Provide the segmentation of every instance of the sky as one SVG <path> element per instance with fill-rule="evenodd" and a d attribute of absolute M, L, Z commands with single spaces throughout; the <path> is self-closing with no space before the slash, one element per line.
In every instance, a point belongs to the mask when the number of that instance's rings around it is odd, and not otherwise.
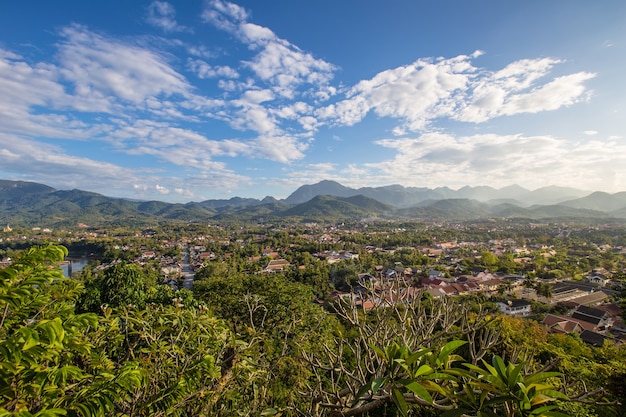
<path fill-rule="evenodd" d="M 287 0 L 227 2 L 223 0 L 147 1 L 140 0 L 74 1 L 23 0 L 0 2 L 0 179 L 40 182 L 59 189 L 82 189 L 114 197 L 180 202 L 237 197 L 285 197 L 302 185 L 330 179 L 354 188 L 398 184 L 408 187 L 521 186 L 531 190 L 551 185 L 610 192 L 626 191 L 626 3 L 622 0 L 431 1 L 419 0 Z"/>

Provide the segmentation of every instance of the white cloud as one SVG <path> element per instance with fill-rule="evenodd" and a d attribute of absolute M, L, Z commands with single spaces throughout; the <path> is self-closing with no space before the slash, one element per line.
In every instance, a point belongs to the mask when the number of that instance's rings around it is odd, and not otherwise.
<path fill-rule="evenodd" d="M 238 78 L 239 76 L 238 72 L 232 68 L 228 66 L 213 66 L 201 60 L 188 59 L 188 66 L 191 71 L 195 72 L 198 77 L 202 79 L 211 78 L 223 77 L 224 78 Z"/>
<path fill-rule="evenodd" d="M 59 58 L 61 62 L 63 76 L 74 85 L 74 92 L 77 97 L 103 99 L 111 95 L 129 103 L 139 104 L 151 97 L 159 96 L 188 95 L 191 89 L 185 78 L 171 67 L 162 56 L 150 50 L 109 39 L 89 31 L 81 26 L 75 25 L 62 30 L 65 40 L 59 44 Z"/>
<path fill-rule="evenodd" d="M 95 190 L 99 188 L 110 187 L 113 183 L 118 189 L 130 188 L 136 181 L 141 172 L 110 163 L 87 158 L 70 155 L 59 147 L 22 138 L 18 136 L 0 133 L 0 165 L 5 172 L 22 172 L 24 178 L 33 181 L 68 188 L 80 187 Z"/>
<path fill-rule="evenodd" d="M 204 21 L 212 24 L 218 28 L 232 33 L 236 31 L 239 24 L 248 19 L 248 14 L 244 8 L 233 3 L 221 1 L 222 0 L 212 0 L 207 3 L 207 7 L 203 10 L 201 16 Z"/>
<path fill-rule="evenodd" d="M 626 145 L 615 142 L 574 142 L 549 136 L 500 135 L 489 134 L 457 137 L 449 134 L 429 133 L 416 138 L 386 139 L 377 142 L 380 146 L 397 151 L 393 159 L 377 163 L 364 163 L 363 167 L 371 170 L 368 179 L 384 183 L 399 183 L 418 186 L 463 186 L 469 184 L 487 184 L 494 187 L 505 186 L 515 183 L 531 188 L 549 185 L 559 185 L 580 188 L 597 189 L 597 183 L 603 183 L 607 190 L 619 190 L 626 179 Z"/>
<path fill-rule="evenodd" d="M 481 53 L 468 56 L 464 55 L 448 59 L 441 58 L 434 60 L 420 59 L 412 64 L 380 72 L 370 79 L 359 82 L 348 93 L 346 99 L 319 109 L 316 115 L 330 123 L 350 126 L 359 122 L 371 111 L 382 117 L 388 117 L 400 120 L 402 124 L 394 129 L 397 135 L 407 131 L 427 130 L 435 119 L 442 118 L 476 123 L 483 122 L 495 117 L 554 110 L 585 99 L 589 96 L 584 82 L 594 77 L 592 73 L 583 72 L 562 76 L 546 82 L 539 83 L 559 61 L 554 59 L 521 60 L 510 64 L 502 70 L 494 72 L 472 66 L 471 60 Z"/>
<path fill-rule="evenodd" d="M 295 97 L 294 88 L 301 84 L 306 83 L 314 85 L 324 85 L 332 79 L 333 66 L 325 61 L 314 58 L 311 54 L 305 53 L 287 42 L 279 40 L 274 40 L 264 45 L 261 51 L 247 65 L 264 81 L 270 82 L 280 95 L 290 98 Z"/>
<path fill-rule="evenodd" d="M 587 130 L 582 133 L 588 136 L 594 136 L 598 134 L 598 132 L 594 130 Z"/>
<path fill-rule="evenodd" d="M 297 94 L 299 88 L 305 85 L 310 85 L 314 89 L 310 94 L 325 98 L 330 97 L 332 90 L 326 89 L 328 82 L 332 79 L 335 66 L 321 59 L 316 59 L 309 53 L 304 52 L 296 46 L 278 37 L 268 28 L 248 22 L 249 15 L 243 8 L 232 3 L 216 0 L 208 3 L 202 15 L 205 21 L 236 36 L 253 51 L 258 51 L 254 57 L 245 63 L 261 81 L 269 83 L 279 95 L 288 98 L 294 98 Z"/>
<path fill-rule="evenodd" d="M 228 158 L 262 158 L 288 165 L 291 181 L 309 182 L 328 178 L 347 183 L 419 183 L 422 178 L 441 183 L 510 183 L 512 178 L 547 178 L 553 170 L 561 181 L 585 181 L 605 175 L 608 181 L 624 182 L 624 150 L 613 135 L 608 142 L 570 143 L 550 136 L 484 135 L 457 137 L 440 133 L 402 139 L 410 132 L 436 130 L 439 119 L 479 123 L 498 117 L 555 110 L 590 98 L 586 84 L 595 74 L 581 72 L 555 77 L 550 75 L 561 60 L 550 58 L 517 60 L 494 72 L 472 64 L 482 52 L 450 58 L 419 59 L 411 64 L 386 70 L 349 88 L 330 86 L 336 67 L 276 35 L 272 30 L 251 22 L 249 12 L 234 3 L 216 0 L 209 2 L 201 17 L 246 45 L 249 56 L 238 63 L 216 64 L 221 56 L 204 45 L 189 46 L 182 41 L 150 38 L 117 39 L 75 24 L 62 30 L 58 51 L 52 62 L 31 62 L 16 54 L 0 49 L 0 170 L 29 172 L 33 181 L 66 172 L 65 185 L 82 178 L 93 187 L 127 187 L 143 195 L 191 196 L 196 189 L 232 189 L 251 180 L 234 172 L 224 161 Z M 355 125 L 370 114 L 398 121 L 389 131 L 401 138 L 381 140 L 378 144 L 396 153 L 395 159 L 366 165 L 349 164 L 340 172 L 332 162 L 293 167 L 305 157 L 315 132 L 323 126 Z M 142 171 L 73 155 L 34 138 L 99 141 L 118 152 L 161 163 L 162 167 Z M 177 23 L 173 4 L 154 0 L 147 9 L 147 21 L 169 33 L 191 30 Z M 195 88 L 176 68 L 176 64 L 211 82 L 202 82 Z M 200 88 L 214 83 L 221 89 L 219 98 L 199 95 Z M 177 59 L 165 51 L 171 47 L 189 52 L 194 58 Z M 221 123 L 246 133 L 223 134 Z M 178 172 L 193 173 L 183 179 L 171 174 L 172 164 Z M 592 147 L 612 149 L 609 157 Z M 595 136 L 598 132 L 586 130 L 585 135 Z"/>
<path fill-rule="evenodd" d="M 219 168 L 221 171 L 225 169 L 223 165 L 216 165 L 213 158 L 224 156 L 232 157 L 247 155 L 251 152 L 249 144 L 236 140 L 211 140 L 194 131 L 171 126 L 166 123 L 146 120 L 138 120 L 131 125 L 127 125 L 111 133 L 109 138 L 120 150 L 130 154 L 139 155 L 151 155 L 182 167 L 192 167 L 202 170 Z"/>
<path fill-rule="evenodd" d="M 555 110 L 562 107 L 571 105 L 587 98 L 584 94 L 586 89 L 583 83 L 596 75 L 591 73 L 582 72 L 575 74 L 559 77 L 554 80 L 535 89 L 526 94 L 512 95 L 508 101 L 504 103 L 499 114 L 506 115 L 513 115 L 521 113 L 534 113 Z"/>
<path fill-rule="evenodd" d="M 364 168 L 360 168 L 358 167 L 354 164 L 348 164 L 348 166 L 342 170 L 341 171 L 342 174 L 347 175 L 351 177 L 356 177 L 367 176 L 371 173 L 368 169 Z"/>
<path fill-rule="evenodd" d="M 150 24 L 163 30 L 166 32 L 175 32 L 188 31 L 189 29 L 176 23 L 176 13 L 174 8 L 170 3 L 162 1 L 153 1 L 148 7 L 146 21 Z"/>
<path fill-rule="evenodd" d="M 283 163 L 288 163 L 292 161 L 304 158 L 304 152 L 307 148 L 309 144 L 300 142 L 297 138 L 286 136 L 276 136 L 261 136 L 255 139 L 251 145 L 253 146 L 253 152 L 251 156 L 261 157 Z"/>

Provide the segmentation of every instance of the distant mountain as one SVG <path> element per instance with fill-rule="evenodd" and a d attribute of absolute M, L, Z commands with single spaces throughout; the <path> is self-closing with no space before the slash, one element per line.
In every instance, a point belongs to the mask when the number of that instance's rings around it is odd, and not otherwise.
<path fill-rule="evenodd" d="M 418 206 L 425 201 L 451 199 L 466 199 L 484 202 L 495 200 L 517 201 L 526 206 L 538 204 L 546 205 L 555 204 L 575 198 L 579 198 L 589 194 L 589 192 L 563 187 L 546 187 L 531 191 L 517 185 L 510 186 L 499 189 L 486 186 L 479 186 L 475 187 L 467 186 L 455 191 L 447 187 L 439 187 L 434 189 L 413 187 L 404 187 L 400 185 L 395 185 L 379 187 L 367 187 L 356 189 L 350 188 L 333 181 L 322 181 L 315 184 L 302 186 L 292 193 L 285 201 L 291 204 L 299 204 L 305 202 L 318 195 L 329 195 L 341 197 L 348 197 L 356 195 L 363 195 L 398 208 L 406 208 Z"/>
<path fill-rule="evenodd" d="M 531 211 L 536 219 L 561 218 L 577 218 L 581 219 L 590 218 L 610 218 L 609 213 L 591 210 L 573 208 L 561 205 L 548 205 L 546 206 L 534 206 Z"/>
<path fill-rule="evenodd" d="M 606 212 L 610 212 L 622 209 L 626 209 L 626 192 L 611 194 L 603 192 L 595 192 L 585 197 L 559 203 L 559 205 L 575 208 L 593 210 Z"/>
<path fill-rule="evenodd" d="M 292 206 L 282 201 L 275 200 L 266 204 L 260 204 L 232 210 L 224 210 L 212 218 L 212 220 L 230 222 L 267 222 L 280 219 L 280 213 Z"/>
<path fill-rule="evenodd" d="M 80 223 L 101 227 L 108 225 L 149 225 L 165 221 L 204 222 L 211 220 L 239 222 L 256 221 L 273 221 L 283 219 L 335 222 L 377 218 L 382 219 L 417 219 L 427 221 L 466 221 L 494 218 L 515 218 L 536 220 L 555 219 L 626 219 L 626 192 L 611 194 L 601 192 L 589 193 L 571 188 L 547 187 L 532 191 L 516 185 L 498 189 L 490 187 L 464 187 L 456 191 L 446 187 L 432 189 L 394 185 L 353 189 L 332 181 L 325 181 L 300 187 L 285 200 L 278 200 L 269 196 L 262 200 L 236 197 L 229 199 L 174 204 L 157 201 L 138 201 L 107 197 L 97 193 L 78 190 L 57 190 L 45 185 L 20 181 L 0 180 L 0 223 L 16 226 L 71 226 Z"/>
<path fill-rule="evenodd" d="M 334 181 L 325 180 L 318 183 L 310 185 L 304 185 L 300 187 L 284 200 L 289 204 L 299 204 L 304 203 L 318 196 L 323 195 L 342 197 L 347 197 L 360 194 L 356 190 L 342 185 Z"/>
<path fill-rule="evenodd" d="M 493 204 L 490 210 L 494 217 L 505 218 L 528 218 L 530 219 L 534 217 L 534 214 L 529 210 L 518 205 L 509 203 Z"/>
<path fill-rule="evenodd" d="M 234 197 L 230 199 L 224 199 L 208 200 L 200 202 L 199 204 L 204 207 L 216 209 L 227 207 L 234 208 L 232 207 L 237 207 L 241 208 L 261 204 L 261 201 L 257 199 L 249 198 Z"/>
<path fill-rule="evenodd" d="M 54 188 L 41 184 L 30 182 L 18 181 L 0 180 L 0 202 L 4 202 L 6 203 L 10 201 L 19 202 L 23 197 L 30 198 L 39 195 L 44 195 L 56 191 Z"/>
<path fill-rule="evenodd" d="M 398 210 L 398 214 L 404 217 L 429 221 L 465 221 L 490 218 L 516 218 L 534 220 L 559 219 L 607 219 L 612 217 L 619 218 L 626 218 L 626 214 L 618 216 L 619 213 L 608 213 L 583 209 L 579 209 L 558 205 L 542 206 L 538 205 L 531 208 L 525 208 L 509 204 L 501 204 L 493 205 L 475 200 L 463 199 L 446 199 L 444 200 L 431 200 L 423 202 L 417 207 Z"/>
<path fill-rule="evenodd" d="M 548 205 L 557 204 L 569 200 L 583 197 L 591 193 L 590 192 L 566 187 L 548 186 L 534 190 L 518 199 L 529 205 Z"/>
<path fill-rule="evenodd" d="M 395 209 L 378 201 L 361 195 L 348 197 L 344 198 L 340 197 L 324 195 L 319 195 L 306 202 L 294 206 L 279 213 L 283 217 L 291 217 L 293 216 L 315 221 L 325 219 L 350 220 L 352 221 L 381 215 L 392 212 Z"/>

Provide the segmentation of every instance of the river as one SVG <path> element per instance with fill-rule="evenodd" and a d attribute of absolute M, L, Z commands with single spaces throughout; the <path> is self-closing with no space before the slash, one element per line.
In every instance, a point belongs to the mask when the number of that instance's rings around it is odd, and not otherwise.
<path fill-rule="evenodd" d="M 63 273 L 66 277 L 70 277 L 71 274 L 77 272 L 81 271 L 88 263 L 89 259 L 85 257 L 77 257 L 73 258 L 66 258 L 66 262 L 62 262 L 61 266 Z"/>

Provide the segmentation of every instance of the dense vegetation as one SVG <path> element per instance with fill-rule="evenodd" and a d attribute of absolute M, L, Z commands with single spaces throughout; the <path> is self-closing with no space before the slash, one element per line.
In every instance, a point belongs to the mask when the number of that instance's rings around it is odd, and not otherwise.
<path fill-rule="evenodd" d="M 57 265 L 68 253 L 63 246 L 47 245 L 11 253 L 12 263 L 0 271 L 0 415 L 47 416 L 305 415 L 316 416 L 385 415 L 435 416 L 537 416 L 542 415 L 619 416 L 625 413 L 626 349 L 609 343 L 601 348 L 591 348 L 574 335 L 550 335 L 536 322 L 497 315 L 491 304 L 477 296 L 436 300 L 419 291 L 409 302 L 365 312 L 353 297 L 336 303 L 318 298 L 330 289 L 348 285 L 362 268 L 397 259 L 417 265 L 433 263 L 429 258 L 411 251 L 364 255 L 357 260 L 330 266 L 313 259 L 309 253 L 333 247 L 345 248 L 365 238 L 353 233 L 342 242 L 311 246 L 305 230 L 266 234 L 257 246 L 235 248 L 217 241 L 205 244 L 205 249 L 224 257 L 219 261 L 207 261 L 196 277 L 192 292 L 158 284 L 152 268 L 123 261 L 104 269 L 86 268 L 79 279 L 65 279 Z M 300 244 L 300 250 L 285 254 L 293 263 L 306 262 L 307 267 L 273 275 L 254 274 L 255 265 L 244 261 L 267 246 L 285 247 Z M 558 258 L 537 271 L 567 268 L 568 251 L 575 247 L 594 255 L 591 259 L 619 264 L 622 258 L 605 258 L 584 240 L 569 242 L 557 249 Z M 427 242 L 434 234 L 424 229 L 381 238 L 380 244 Z M 484 262 L 499 268 L 512 268 L 508 258 L 491 256 L 468 257 L 468 268 Z M 106 247 L 130 246 L 134 238 L 149 250 L 148 240 L 129 234 L 126 240 Z M 257 239 L 261 231 L 244 230 L 236 239 Z M 612 242 L 624 238 L 611 234 Z M 159 240 L 158 230 L 149 234 Z"/>

